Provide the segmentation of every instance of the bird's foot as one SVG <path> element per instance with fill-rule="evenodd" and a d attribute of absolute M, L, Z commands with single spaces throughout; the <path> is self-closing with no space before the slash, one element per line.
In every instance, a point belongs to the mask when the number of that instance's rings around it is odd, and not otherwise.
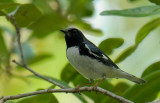
<path fill-rule="evenodd" d="M 96 83 L 92 88 L 92 90 L 96 90 L 98 86 L 99 83 Z"/>
<path fill-rule="evenodd" d="M 77 91 L 77 93 L 81 95 L 81 91 L 79 90 L 81 86 L 82 85 L 78 85 L 75 87 L 75 91 Z"/>

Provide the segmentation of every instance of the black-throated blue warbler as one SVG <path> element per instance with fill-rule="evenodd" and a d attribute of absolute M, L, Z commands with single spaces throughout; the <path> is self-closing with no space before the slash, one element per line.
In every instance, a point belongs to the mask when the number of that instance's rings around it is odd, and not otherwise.
<path fill-rule="evenodd" d="M 105 78 L 125 78 L 138 84 L 142 84 L 145 83 L 145 80 L 144 80 L 126 72 L 122 71 L 117 65 L 113 63 L 111 59 L 102 51 L 86 38 L 81 31 L 75 28 L 67 28 L 69 29 L 61 30 L 65 35 L 65 39 L 67 47 L 67 57 L 71 65 L 82 75 L 86 78 L 90 80 L 90 83 L 94 83 L 92 82 L 96 79 L 101 79 L 101 81 L 105 80 Z M 98 87 L 98 84 L 97 85 Z"/>

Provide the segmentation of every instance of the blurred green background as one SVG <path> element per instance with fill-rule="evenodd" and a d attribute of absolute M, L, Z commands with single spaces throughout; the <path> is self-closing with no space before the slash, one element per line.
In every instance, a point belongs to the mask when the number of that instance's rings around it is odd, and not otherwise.
<path fill-rule="evenodd" d="M 8 18 L 9 15 L 14 15 L 16 21 L 21 30 L 21 39 L 25 60 L 28 66 L 37 72 L 59 82 L 64 84 L 67 87 L 74 87 L 78 84 L 89 82 L 77 72 L 74 69 L 68 62 L 66 56 L 66 47 L 63 34 L 58 30 L 70 27 L 75 27 L 83 31 L 86 37 L 94 43 L 110 57 L 121 69 L 138 77 L 145 79 L 147 83 L 142 85 L 138 85 L 124 79 L 108 79 L 101 84 L 100 87 L 111 91 L 137 103 L 149 102 L 155 100 L 160 97 L 160 47 L 160 0 L 0 0 L 0 96 L 14 95 L 33 91 L 41 89 L 52 88 L 58 88 L 47 82 L 34 76 L 28 71 L 10 62 L 14 59 L 20 62 L 19 52 L 16 40 L 16 34 L 14 26 Z M 98 93 L 99 94 L 86 92 L 81 95 L 76 94 L 64 93 L 47 94 L 29 97 L 7 102 L 5 103 L 69 103 L 73 102 L 78 103 L 119 103 L 116 100 Z"/>

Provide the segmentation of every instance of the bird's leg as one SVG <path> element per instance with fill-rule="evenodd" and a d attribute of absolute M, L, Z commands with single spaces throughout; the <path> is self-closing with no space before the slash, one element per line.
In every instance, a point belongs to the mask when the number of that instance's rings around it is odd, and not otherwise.
<path fill-rule="evenodd" d="M 106 79 L 106 75 L 103 75 L 101 80 L 96 83 L 92 88 L 94 90 L 97 88 L 100 83 Z"/>
<path fill-rule="evenodd" d="M 90 78 L 89 83 L 81 84 L 77 85 L 75 89 L 78 90 L 79 90 L 80 87 L 88 85 L 91 85 L 94 81 L 95 80 L 91 79 Z"/>

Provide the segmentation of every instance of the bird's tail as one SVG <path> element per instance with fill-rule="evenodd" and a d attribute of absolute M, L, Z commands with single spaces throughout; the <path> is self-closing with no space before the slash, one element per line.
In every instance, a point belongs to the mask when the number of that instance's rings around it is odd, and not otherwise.
<path fill-rule="evenodd" d="M 146 81 L 131 74 L 127 73 L 123 71 L 122 70 L 123 73 L 122 78 L 125 78 L 129 80 L 138 84 L 142 84 L 147 82 Z"/>

